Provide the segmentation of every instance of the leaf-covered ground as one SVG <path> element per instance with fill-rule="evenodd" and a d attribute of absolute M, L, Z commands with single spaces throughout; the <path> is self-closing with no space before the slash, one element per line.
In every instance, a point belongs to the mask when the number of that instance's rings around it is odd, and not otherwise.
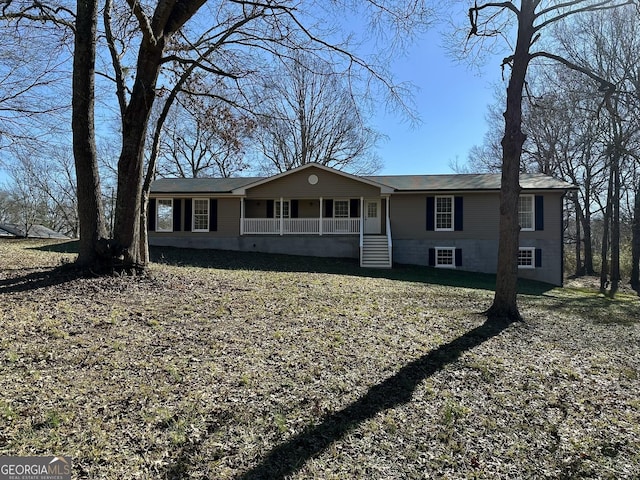
<path fill-rule="evenodd" d="M 194 260 L 173 251 L 159 252 L 148 277 L 78 278 L 66 265 L 74 255 L 43 249 L 43 242 L 0 241 L 0 455 L 70 455 L 73 460 L 74 478 L 148 479 L 387 479 L 640 478 L 640 301 L 627 293 L 612 301 L 588 289 L 533 289 L 518 300 L 527 323 L 500 330 L 486 327 L 481 311 L 489 306 L 493 294 L 472 275 L 443 277 L 429 268 L 363 272 L 348 262 L 263 257 L 200 251 Z"/>

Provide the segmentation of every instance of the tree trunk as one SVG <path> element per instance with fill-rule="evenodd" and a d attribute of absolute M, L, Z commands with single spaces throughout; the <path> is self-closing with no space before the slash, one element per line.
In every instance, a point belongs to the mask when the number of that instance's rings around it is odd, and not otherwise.
<path fill-rule="evenodd" d="M 522 147 L 526 137 L 522 131 L 522 96 L 530 57 L 529 50 L 532 41 L 535 2 L 523 2 L 518 19 L 517 43 L 513 58 L 511 74 L 507 90 L 506 110 L 504 114 L 505 122 L 505 132 L 501 143 L 503 151 L 500 202 L 500 212 L 498 258 L 495 295 L 492 306 L 486 312 L 489 319 L 509 322 L 522 320 L 517 304 L 517 260 L 519 245 L 518 201 L 520 193 L 519 172 Z"/>
<path fill-rule="evenodd" d="M 97 17 L 97 0 L 78 0 L 77 7 L 72 87 L 72 118 L 73 148 L 77 182 L 77 193 L 80 240 L 77 264 L 82 267 L 101 271 L 105 265 L 104 256 L 107 251 L 106 233 L 95 141 L 94 114 L 94 95 Z"/>
<path fill-rule="evenodd" d="M 593 248 L 591 222 L 591 212 L 589 206 L 585 204 L 585 211 L 581 214 L 583 235 L 584 255 L 584 275 L 595 275 L 595 270 L 593 264 Z"/>
<path fill-rule="evenodd" d="M 576 230 L 575 249 L 576 263 L 574 275 L 577 277 L 584 275 L 584 269 L 582 264 L 581 253 L 581 221 L 582 223 L 581 207 L 579 201 L 579 196 L 577 192 L 576 192 L 573 197 L 574 206 L 576 214 Z"/>
<path fill-rule="evenodd" d="M 611 284 L 609 295 L 612 299 L 618 291 L 620 279 L 620 174 L 619 170 L 620 162 L 619 149 L 617 144 L 613 156 L 612 168 L 613 184 L 611 230 Z"/>
<path fill-rule="evenodd" d="M 632 234 L 632 266 L 630 284 L 633 289 L 640 294 L 640 188 L 637 188 L 635 194 Z"/>
<path fill-rule="evenodd" d="M 605 293 L 608 287 L 609 282 L 608 278 L 609 270 L 608 260 L 609 240 L 609 233 L 611 218 L 611 209 L 613 186 L 613 169 L 610 168 L 608 187 L 607 200 L 603 220 L 603 232 L 601 254 L 602 262 L 600 274 L 600 292 Z"/>
<path fill-rule="evenodd" d="M 146 267 L 148 260 L 141 252 L 141 229 L 146 228 L 142 223 L 142 179 L 144 160 L 144 147 L 148 120 L 155 97 L 155 88 L 165 41 L 162 37 L 154 42 L 144 39 L 141 45 L 138 57 L 137 76 L 123 120 L 123 143 L 118 165 L 118 184 L 114 228 L 114 242 L 124 270 L 140 270 Z"/>
<path fill-rule="evenodd" d="M 141 205 L 140 226 L 140 260 L 144 265 L 148 265 L 150 261 L 149 247 L 148 240 L 148 232 L 146 223 L 148 214 L 149 214 L 148 209 L 149 192 L 143 188 L 142 195 Z"/>
<path fill-rule="evenodd" d="M 148 207 L 151 185 L 156 176 L 157 164 L 160 148 L 160 141 L 162 133 L 162 128 L 168 116 L 170 109 L 182 88 L 188 79 L 190 75 L 196 67 L 196 62 L 193 65 L 187 68 L 178 81 L 165 100 L 162 110 L 156 121 L 155 129 L 146 172 L 142 186 L 140 228 L 140 247 L 141 260 L 145 265 L 149 263 L 150 259 L 147 224 L 147 218 L 149 214 Z M 208 54 L 213 50 L 210 50 L 205 53 Z M 155 216 L 155 211 L 150 213 Z"/>

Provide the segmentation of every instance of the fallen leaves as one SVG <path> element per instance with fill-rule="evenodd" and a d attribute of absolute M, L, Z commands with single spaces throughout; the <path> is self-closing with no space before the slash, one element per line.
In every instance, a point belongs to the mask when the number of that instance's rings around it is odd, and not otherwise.
<path fill-rule="evenodd" d="M 25 289 L 27 275 L 40 272 L 46 276 L 69 255 L 24 248 L 35 244 L 0 242 L 0 320 L 0 420 L 0 454 L 20 455 L 61 453 L 73 457 L 76 478 L 237 478 L 262 465 L 270 473 L 269 455 L 281 448 L 298 453 L 288 478 L 365 478 L 370 479 L 467 478 L 633 478 L 640 469 L 640 334 L 636 316 L 638 304 L 626 298 L 621 305 L 583 292 L 561 290 L 521 298 L 521 309 L 529 324 L 512 326 L 447 363 L 445 350 L 440 368 L 421 380 L 406 399 L 389 408 L 376 393 L 385 382 L 392 386 L 403 368 L 481 325 L 484 319 L 478 312 L 492 300 L 489 291 L 386 278 L 370 278 L 348 274 L 153 265 L 151 277 L 110 277 L 41 282 Z M 368 396 L 381 404 L 364 414 L 353 407 Z M 613 311 L 622 320 L 615 323 L 602 321 Z"/>

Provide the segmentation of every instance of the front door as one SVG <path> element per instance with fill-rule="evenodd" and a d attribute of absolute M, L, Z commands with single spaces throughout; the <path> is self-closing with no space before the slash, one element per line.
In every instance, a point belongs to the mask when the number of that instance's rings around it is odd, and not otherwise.
<path fill-rule="evenodd" d="M 381 234 L 381 203 L 380 199 L 374 199 L 372 200 L 365 200 L 364 205 L 364 223 L 365 221 L 364 230 L 365 234 Z"/>

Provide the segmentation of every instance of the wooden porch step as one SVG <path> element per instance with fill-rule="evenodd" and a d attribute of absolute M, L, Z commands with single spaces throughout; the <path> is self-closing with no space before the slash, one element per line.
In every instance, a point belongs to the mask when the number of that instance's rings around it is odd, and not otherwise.
<path fill-rule="evenodd" d="M 372 268 L 391 268 L 392 264 L 392 261 L 390 257 L 387 237 L 384 235 L 365 235 L 363 238 L 363 244 L 361 258 L 361 267 Z"/>

